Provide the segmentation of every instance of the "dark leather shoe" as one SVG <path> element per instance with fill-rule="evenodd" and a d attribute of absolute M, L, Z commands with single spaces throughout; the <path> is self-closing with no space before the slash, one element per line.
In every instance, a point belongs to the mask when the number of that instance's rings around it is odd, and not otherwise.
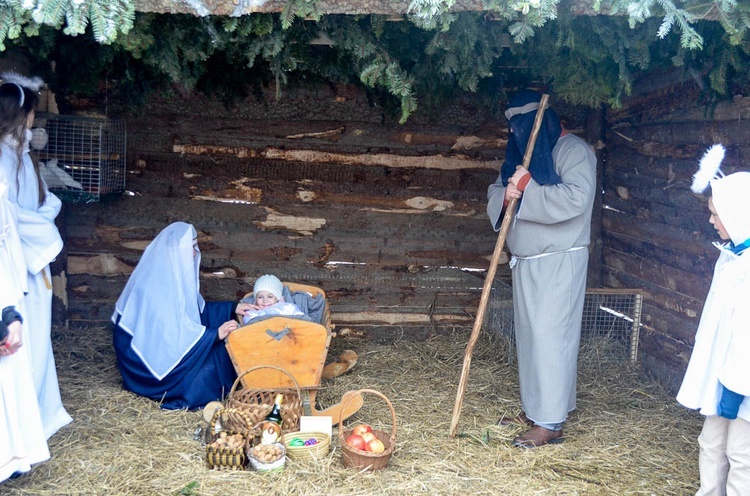
<path fill-rule="evenodd" d="M 524 434 L 514 439 L 513 446 L 525 448 L 535 448 L 550 444 L 557 444 L 564 441 L 562 430 L 556 431 L 547 429 L 540 426 L 534 425 Z"/>
<path fill-rule="evenodd" d="M 532 421 L 526 416 L 525 412 L 521 412 L 521 413 L 514 417 L 505 417 L 500 418 L 497 424 L 501 426 L 517 425 L 518 426 L 528 426 L 530 427 L 534 425 L 533 421 Z"/>

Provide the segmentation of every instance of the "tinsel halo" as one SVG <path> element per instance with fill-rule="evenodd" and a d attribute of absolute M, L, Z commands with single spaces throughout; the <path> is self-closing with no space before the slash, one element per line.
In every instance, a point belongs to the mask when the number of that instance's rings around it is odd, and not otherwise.
<path fill-rule="evenodd" d="M 39 92 L 44 84 L 44 81 L 39 77 L 27 77 L 14 72 L 5 72 L 0 74 L 0 78 L 5 83 L 14 83 L 20 86 L 35 92 Z"/>

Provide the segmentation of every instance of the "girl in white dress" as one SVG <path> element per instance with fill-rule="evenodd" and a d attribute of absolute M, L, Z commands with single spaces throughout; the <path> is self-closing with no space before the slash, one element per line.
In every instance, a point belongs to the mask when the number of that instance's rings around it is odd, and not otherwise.
<path fill-rule="evenodd" d="M 4 310 L 2 328 L 8 333 L 0 342 L 0 483 L 15 474 L 30 471 L 31 465 L 47 460 L 50 455 L 42 427 L 42 423 L 32 378 L 32 373 L 27 347 L 23 346 L 27 329 L 23 325 L 23 299 L 27 281 L 26 268 L 13 214 L 13 206 L 7 202 L 8 185 L 0 180 L 0 282 L 0 309 Z"/>
<path fill-rule="evenodd" d="M 63 243 L 54 221 L 61 208 L 61 201 L 48 190 L 29 154 L 30 129 L 34 119 L 34 110 L 39 100 L 40 78 L 31 79 L 12 73 L 2 74 L 3 83 L 0 87 L 0 181 L 8 185 L 8 199 L 16 211 L 18 232 L 27 270 L 27 293 L 24 299 L 26 311 L 24 315 L 24 328 L 27 338 L 25 342 L 31 361 L 34 383 L 39 403 L 46 439 L 73 420 L 64 408 L 61 400 L 51 341 L 52 286 L 49 265 L 61 251 Z"/>

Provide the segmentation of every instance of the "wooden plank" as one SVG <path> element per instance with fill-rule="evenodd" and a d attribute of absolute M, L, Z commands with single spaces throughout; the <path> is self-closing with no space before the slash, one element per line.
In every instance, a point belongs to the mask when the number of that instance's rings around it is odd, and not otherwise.
<path fill-rule="evenodd" d="M 659 244 L 656 240 L 643 240 L 621 234 L 616 232 L 606 231 L 604 237 L 606 249 L 616 253 L 620 253 L 665 264 L 687 272 L 692 272 L 698 280 L 710 280 L 712 268 L 718 255 L 718 251 L 712 245 L 709 250 L 705 250 L 690 252 L 677 248 L 672 245 Z"/>
<path fill-rule="evenodd" d="M 710 246 L 710 239 L 699 233 L 656 222 L 641 219 L 611 211 L 605 211 L 602 220 L 602 226 L 605 232 L 614 233 L 643 241 L 678 247 L 696 255 L 707 253 L 707 246 Z"/>
<path fill-rule="evenodd" d="M 287 150 L 275 148 L 266 148 L 259 150 L 242 146 L 226 146 L 206 144 L 184 145 L 175 144 L 173 148 L 174 153 L 200 155 L 231 155 L 241 158 L 251 158 L 262 157 L 274 160 L 315 163 L 330 163 L 350 165 L 359 165 L 401 168 L 427 168 L 445 170 L 478 169 L 489 169 L 497 171 L 501 163 L 497 161 L 482 161 L 466 158 L 440 155 L 422 156 L 409 156 L 381 153 L 371 153 L 349 154 L 310 150 Z"/>
<path fill-rule="evenodd" d="M 649 310 L 645 310 L 642 314 L 642 321 L 646 328 L 652 331 L 669 335 L 674 335 L 686 342 L 691 342 L 697 326 L 704 301 L 677 294 L 662 287 L 621 272 L 607 272 L 604 281 L 609 286 L 629 285 L 625 287 L 640 287 L 644 292 L 644 301 L 649 303 Z M 654 311 L 663 312 L 658 319 L 653 316 Z"/>
<path fill-rule="evenodd" d="M 605 186 L 608 191 L 615 191 L 619 188 L 627 188 L 627 194 L 619 193 L 620 198 L 636 198 L 654 203 L 695 210 L 700 210 L 703 201 L 689 190 L 691 183 L 666 180 L 642 175 L 636 172 L 624 171 L 620 169 L 606 168 L 604 176 Z"/>
<path fill-rule="evenodd" d="M 613 169 L 635 173 L 646 178 L 660 179 L 668 183 L 679 182 L 689 186 L 692 182 L 692 176 L 697 171 L 698 162 L 695 157 L 681 158 L 668 157 L 664 158 L 658 157 L 645 157 L 628 146 L 613 146 L 608 143 L 608 151 L 605 169 Z"/>
<path fill-rule="evenodd" d="M 729 147 L 739 147 L 750 141 L 750 132 L 744 122 L 736 120 L 718 122 L 709 120 L 700 122 L 675 122 L 647 124 L 631 127 L 615 129 L 608 132 L 608 138 L 621 138 L 618 143 L 629 146 L 641 155 L 659 157 L 694 158 L 697 162 L 708 147 L 716 143 L 721 143 Z"/>
<path fill-rule="evenodd" d="M 605 246 L 603 253 L 605 266 L 610 270 L 628 274 L 632 277 L 647 281 L 656 286 L 687 296 L 697 299 L 704 297 L 705 293 L 700 286 L 696 285 L 694 273 L 681 270 L 658 263 L 646 258 L 632 256 L 621 252 L 614 252 Z"/>

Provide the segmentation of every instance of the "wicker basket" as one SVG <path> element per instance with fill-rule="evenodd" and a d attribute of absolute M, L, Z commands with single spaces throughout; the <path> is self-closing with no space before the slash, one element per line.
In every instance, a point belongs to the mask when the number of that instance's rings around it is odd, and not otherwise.
<path fill-rule="evenodd" d="M 206 461 L 210 469 L 225 470 L 244 470 L 246 463 L 246 452 L 249 442 L 252 438 L 250 419 L 240 411 L 229 409 L 218 408 L 215 412 L 209 427 L 210 437 L 206 449 Z M 244 418 L 246 424 L 240 430 L 226 429 L 222 422 L 217 432 L 216 428 L 217 424 L 222 417 L 226 419 L 229 414 L 233 415 L 237 418 Z M 242 438 L 242 443 L 239 447 L 231 448 L 224 446 L 218 447 L 212 444 L 222 436 L 222 432 L 229 436 L 239 434 Z"/>
<path fill-rule="evenodd" d="M 380 430 L 373 429 L 373 434 L 383 442 L 385 448 L 383 452 L 375 453 L 361 450 L 353 448 L 346 444 L 346 440 L 352 433 L 352 429 L 344 429 L 342 424 L 339 425 L 339 438 L 342 451 L 342 462 L 345 467 L 350 468 L 356 468 L 362 470 L 379 470 L 386 467 L 394 450 L 395 445 L 396 419 L 395 411 L 391 403 L 387 397 L 377 391 L 368 389 L 362 389 L 357 392 L 371 394 L 377 396 L 384 400 L 391 412 L 392 427 L 390 433 Z M 348 400 L 342 401 L 342 410 Z"/>
<path fill-rule="evenodd" d="M 318 460 L 328 455 L 330 447 L 330 435 L 320 432 L 294 432 L 283 435 L 281 441 L 285 445 L 287 456 L 293 460 Z M 316 444 L 307 446 L 290 446 L 290 442 L 295 438 L 299 438 L 304 441 L 315 438 L 318 442 Z"/>
<path fill-rule="evenodd" d="M 282 368 L 270 365 L 260 365 L 246 370 L 237 377 L 225 401 L 227 408 L 242 411 L 250 418 L 252 426 L 259 425 L 272 410 L 276 394 L 284 394 L 284 400 L 281 407 L 282 426 L 282 434 L 299 430 L 299 424 L 303 411 L 302 394 L 298 383 L 292 375 Z M 287 375 L 295 385 L 296 391 L 289 389 L 280 390 L 264 389 L 237 389 L 241 382 L 242 377 L 252 372 L 264 368 L 269 368 L 277 370 Z"/>

